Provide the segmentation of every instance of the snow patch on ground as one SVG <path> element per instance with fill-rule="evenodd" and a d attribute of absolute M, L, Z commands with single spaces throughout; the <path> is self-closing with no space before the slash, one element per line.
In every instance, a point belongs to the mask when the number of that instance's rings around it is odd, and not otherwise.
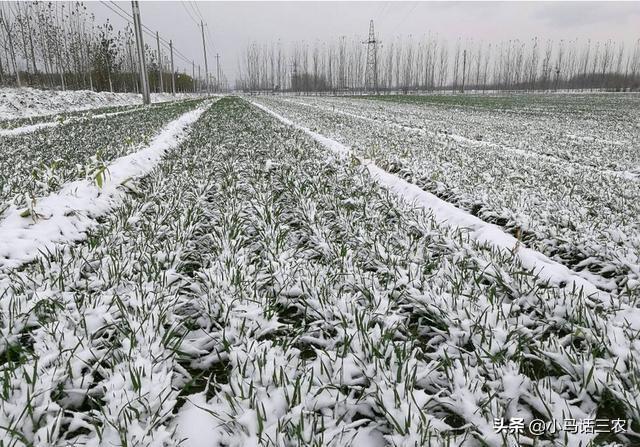
<path fill-rule="evenodd" d="M 147 174 L 157 165 L 167 150 L 175 148 L 186 134 L 189 127 L 199 118 L 206 108 L 205 106 L 186 113 L 170 123 L 142 150 L 117 159 L 108 166 L 102 188 L 90 180 L 81 180 L 68 183 L 58 192 L 37 200 L 34 209 L 36 215 L 22 216 L 22 211 L 13 206 L 4 213 L 5 217 L 0 223 L 0 270 L 17 267 L 36 258 L 40 252 L 50 250 L 58 243 L 82 240 L 86 237 L 86 231 L 96 224 L 95 218 L 108 212 L 122 201 L 128 182 Z"/>
<path fill-rule="evenodd" d="M 64 112 L 77 111 L 109 106 L 130 105 L 141 103 L 141 95 L 133 93 L 96 92 L 87 90 L 66 91 L 50 90 L 42 90 L 27 87 L 23 88 L 0 88 L 0 120 L 33 117 L 33 116 L 53 114 Z M 151 93 L 151 99 L 152 103 L 170 101 L 188 98 L 199 97 L 201 95 L 180 93 L 174 96 L 168 93 Z"/>
<path fill-rule="evenodd" d="M 189 396 L 186 403 L 179 411 L 175 419 L 176 433 L 176 438 L 181 441 L 183 447 L 207 447 L 217 445 L 220 437 L 217 425 L 211 413 L 215 410 L 206 401 L 205 392 Z"/>

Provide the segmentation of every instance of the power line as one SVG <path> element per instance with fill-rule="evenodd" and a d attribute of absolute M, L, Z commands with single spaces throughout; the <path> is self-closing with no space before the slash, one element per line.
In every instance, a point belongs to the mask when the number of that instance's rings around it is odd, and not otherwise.
<path fill-rule="evenodd" d="M 187 58 L 189 57 L 185 55 L 175 48 L 175 44 L 173 47 L 174 52 L 181 56 L 186 60 L 190 62 L 191 62 L 191 60 Z"/>
<path fill-rule="evenodd" d="M 125 11 L 119 6 L 113 2 L 110 2 L 126 15 L 123 15 L 119 12 L 111 7 L 106 1 L 100 1 L 106 7 L 124 20 L 128 23 L 132 25 L 134 24 L 132 16 Z M 147 31 L 146 29 L 141 29 L 142 32 L 155 39 L 155 35 L 152 30 Z M 143 23 L 142 25 L 143 28 L 147 28 Z M 160 40 L 165 41 L 161 37 Z"/>
<path fill-rule="evenodd" d="M 117 14 L 122 18 L 130 22 L 131 24 L 132 16 L 128 12 L 111 0 L 110 2 L 112 4 L 130 18 L 128 19 L 124 17 L 112 8 L 105 2 L 101 1 L 104 5 Z M 141 22 L 142 27 L 146 29 L 142 31 L 151 37 L 155 38 L 155 31 L 150 28 Z M 165 49 L 168 49 L 171 43 L 161 36 L 159 38 L 161 42 L 165 45 Z M 183 54 L 178 51 L 174 46 L 174 51 L 179 54 Z M 187 57 L 183 55 L 189 64 L 191 61 L 187 59 Z"/>
<path fill-rule="evenodd" d="M 99 2 L 101 3 L 117 15 L 126 21 L 131 24 L 133 24 L 131 18 L 128 18 L 124 16 L 117 11 L 113 9 L 110 5 L 103 1 Z"/>
<path fill-rule="evenodd" d="M 128 12 L 113 1 L 105 2 L 107 1 L 101 1 L 102 4 L 115 14 L 117 15 L 128 23 L 133 25 L 133 17 Z M 173 45 L 173 51 L 177 58 L 188 65 L 191 65 L 194 61 L 179 50 Z M 154 31 L 146 25 L 141 23 L 141 31 L 151 38 L 156 40 L 156 35 Z M 159 36 L 159 40 L 160 40 L 164 49 L 170 51 L 171 43 L 161 36 Z M 211 48 L 212 46 L 210 32 L 207 26 L 208 41 Z M 200 17 L 202 17 L 200 10 L 194 8 L 194 12 Z M 193 17 L 185 7 L 186 12 L 189 13 L 190 18 L 195 21 Z M 117 10 L 110 6 L 113 5 Z M 193 5 L 189 5 L 193 8 Z"/>
<path fill-rule="evenodd" d="M 191 13 L 184 2 L 180 2 L 184 9 L 187 13 L 188 14 L 190 19 L 197 25 L 199 25 L 198 24 L 197 20 L 193 17 Z"/>
<path fill-rule="evenodd" d="M 201 12 L 197 3 L 198 2 L 192 1 L 189 3 L 192 8 L 192 9 L 196 14 L 197 17 L 202 20 L 205 21 L 203 16 Z"/>
<path fill-rule="evenodd" d="M 121 7 L 116 3 L 112 1 L 109 1 L 109 3 L 110 3 L 130 18 L 132 19 L 133 18 L 130 13 L 129 13 Z M 101 2 L 104 3 L 106 2 Z"/>
<path fill-rule="evenodd" d="M 105 1 L 101 1 L 101 3 L 111 11 L 130 24 L 133 25 L 133 18 L 128 12 L 112 1 L 108 3 Z M 157 39 L 156 38 L 155 32 L 145 25 L 141 23 L 141 31 L 153 39 Z M 177 50 L 174 45 L 173 50 L 184 63 L 190 64 L 193 62 L 190 59 L 178 50 Z M 162 37 L 158 37 L 164 46 L 165 50 L 170 50 L 170 42 Z M 111 7 L 110 3 L 115 6 L 118 10 Z M 122 13 L 118 12 L 119 9 Z"/>
<path fill-rule="evenodd" d="M 204 36 L 208 44 L 209 50 L 212 51 L 214 47 L 213 43 L 215 42 L 211 30 L 202 13 L 199 7 L 198 2 L 192 0 L 186 2 L 191 8 L 191 9 L 198 20 L 199 18 L 201 22 L 205 22 L 206 32 L 206 36 Z M 193 19 L 187 8 L 183 3 L 184 8 L 188 12 L 190 17 Z M 210 55 L 209 51 L 206 51 L 208 55 Z M 195 23 L 197 24 L 197 19 Z"/>
<path fill-rule="evenodd" d="M 212 35 L 209 27 L 207 25 L 207 33 L 210 43 L 210 44 L 213 49 L 213 42 L 215 42 L 215 40 Z"/>
<path fill-rule="evenodd" d="M 196 16 L 200 21 L 205 23 L 206 31 L 206 38 L 211 50 L 213 47 L 213 43 L 215 40 L 212 35 L 210 28 L 201 11 L 197 2 L 193 0 L 187 2 L 188 6 L 189 5 Z"/>
<path fill-rule="evenodd" d="M 155 31 L 153 30 L 143 23 L 141 23 L 142 27 L 146 29 L 142 30 L 144 33 L 155 38 Z M 133 19 L 129 13 L 121 7 L 116 2 L 109 0 L 109 4 L 110 3 L 121 11 L 130 18 Z M 168 42 L 166 38 L 160 37 L 160 39 L 168 48 L 169 44 L 169 40 Z"/>
<path fill-rule="evenodd" d="M 209 24 L 205 24 L 206 30 L 206 35 L 205 37 L 208 43 L 209 49 L 211 51 L 213 51 L 214 46 L 213 44 L 214 40 L 212 37 L 210 29 L 208 25 Z M 208 54 L 210 54 L 209 51 Z"/>
<path fill-rule="evenodd" d="M 202 14 L 199 8 L 199 7 L 198 3 L 193 0 L 192 0 L 192 4 L 194 4 L 200 16 L 201 18 L 202 16 Z"/>
<path fill-rule="evenodd" d="M 121 7 L 116 3 L 115 2 L 110 0 L 110 3 L 113 5 L 133 20 L 133 18 L 126 10 Z M 147 29 L 147 31 L 153 34 L 155 31 L 151 29 L 145 25 L 141 23 L 141 26 L 146 29 Z"/>

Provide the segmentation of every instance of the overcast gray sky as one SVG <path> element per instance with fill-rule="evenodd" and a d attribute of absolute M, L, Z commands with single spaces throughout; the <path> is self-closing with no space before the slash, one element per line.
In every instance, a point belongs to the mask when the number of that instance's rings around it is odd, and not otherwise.
<path fill-rule="evenodd" d="M 201 33 L 194 22 L 202 16 L 208 25 L 209 67 L 213 67 L 213 57 L 219 52 L 224 70 L 229 80 L 235 79 L 239 57 L 250 41 L 275 41 L 279 39 L 284 43 L 319 40 L 329 41 L 338 36 L 356 37 L 363 40 L 367 37 L 369 20 L 374 19 L 377 34 L 383 41 L 406 35 L 423 36 L 430 31 L 452 42 L 459 37 L 494 42 L 516 38 L 528 40 L 533 37 L 559 39 L 623 40 L 631 43 L 640 37 L 640 2 L 367 2 L 295 2 L 205 1 L 193 2 L 163 1 L 143 1 L 141 5 L 141 16 L 144 24 L 168 40 L 172 39 L 176 48 L 188 58 L 203 64 Z M 109 16 L 116 26 L 125 22 L 105 6 L 103 2 L 93 2 L 88 5 L 100 22 Z M 115 2 L 126 11 L 131 12 L 131 2 Z"/>

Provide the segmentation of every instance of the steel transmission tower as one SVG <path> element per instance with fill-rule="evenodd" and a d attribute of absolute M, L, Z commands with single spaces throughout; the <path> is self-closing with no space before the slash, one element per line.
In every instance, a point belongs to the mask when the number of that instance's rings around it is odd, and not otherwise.
<path fill-rule="evenodd" d="M 378 46 L 381 42 L 375 38 L 374 25 L 373 20 L 370 20 L 369 35 L 369 40 L 362 42 L 367 45 L 367 56 L 365 76 L 365 89 L 369 91 L 374 91 L 377 95 L 378 91 L 378 76 L 377 53 Z"/>

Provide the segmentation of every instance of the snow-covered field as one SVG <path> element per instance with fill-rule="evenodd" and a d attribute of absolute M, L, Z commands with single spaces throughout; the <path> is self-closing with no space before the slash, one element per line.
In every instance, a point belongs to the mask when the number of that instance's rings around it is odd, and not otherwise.
<path fill-rule="evenodd" d="M 525 244 L 570 267 L 605 290 L 623 291 L 627 286 L 636 298 L 640 281 L 640 138 L 640 96 L 605 98 L 599 96 L 586 98 L 593 103 L 589 112 L 583 102 L 576 104 L 572 101 L 563 109 L 558 107 L 505 110 L 452 107 L 426 107 L 422 105 L 354 99 L 259 99 L 263 104 L 299 123 L 350 146 L 360 155 L 372 159 L 381 167 L 429 191 L 488 222 L 497 223 L 516 236 Z"/>
<path fill-rule="evenodd" d="M 141 103 L 141 95 L 133 93 L 122 93 L 96 92 L 88 90 L 69 90 L 65 91 L 43 90 L 32 88 L 0 88 L 0 120 L 7 120 L 34 117 L 40 115 L 49 115 L 67 112 L 81 111 L 101 107 L 127 106 Z M 151 103 L 164 102 L 197 97 L 197 95 L 179 93 L 174 96 L 169 93 L 151 93 Z"/>
<path fill-rule="evenodd" d="M 6 446 L 378 446 L 631 445 L 640 441 L 640 367 L 638 122 L 636 100 L 598 95 L 573 98 L 565 108 L 537 103 L 527 111 L 363 99 L 290 97 L 185 101 L 98 117 L 83 117 L 0 137 L 0 444 Z M 567 421 L 618 421 L 624 430 L 594 430 L 552 426 Z M 543 434 L 528 429 L 533 419 L 547 424 Z M 512 424 L 510 429 L 496 430 L 497 420 Z"/>

